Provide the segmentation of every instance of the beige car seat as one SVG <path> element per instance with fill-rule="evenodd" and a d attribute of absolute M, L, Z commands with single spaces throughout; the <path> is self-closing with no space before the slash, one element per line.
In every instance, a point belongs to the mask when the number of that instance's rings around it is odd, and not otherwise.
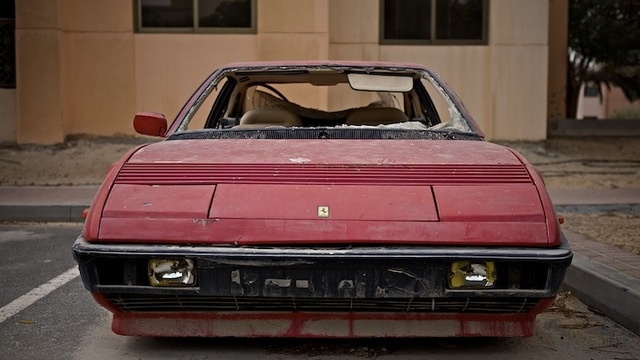
<path fill-rule="evenodd" d="M 368 125 L 372 126 L 381 125 L 404 122 L 408 120 L 407 115 L 399 109 L 390 107 L 367 107 L 353 110 L 348 116 L 346 120 L 346 125 Z"/>
<path fill-rule="evenodd" d="M 242 116 L 238 125 L 233 128 L 248 129 L 265 128 L 274 126 L 281 127 L 300 127 L 303 125 L 301 120 L 298 115 L 290 111 L 282 109 L 255 109 L 247 112 Z"/>

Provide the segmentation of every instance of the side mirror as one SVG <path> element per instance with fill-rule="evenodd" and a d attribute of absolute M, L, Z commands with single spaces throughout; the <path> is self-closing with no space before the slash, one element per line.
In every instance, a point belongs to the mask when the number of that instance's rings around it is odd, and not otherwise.
<path fill-rule="evenodd" d="M 167 120 L 163 114 L 157 113 L 142 112 L 135 115 L 133 123 L 135 131 L 139 134 L 144 135 L 160 137 L 164 137 L 167 130 Z"/>

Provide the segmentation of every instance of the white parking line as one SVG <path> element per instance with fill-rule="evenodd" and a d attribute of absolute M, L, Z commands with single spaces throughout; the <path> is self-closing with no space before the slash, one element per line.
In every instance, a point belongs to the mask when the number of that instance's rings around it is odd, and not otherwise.
<path fill-rule="evenodd" d="M 74 267 L 38 287 L 33 289 L 24 295 L 14 300 L 10 303 L 0 309 L 0 323 L 4 322 L 4 321 L 23 310 L 27 307 L 50 293 L 60 287 L 79 276 L 79 270 L 75 265 Z"/>

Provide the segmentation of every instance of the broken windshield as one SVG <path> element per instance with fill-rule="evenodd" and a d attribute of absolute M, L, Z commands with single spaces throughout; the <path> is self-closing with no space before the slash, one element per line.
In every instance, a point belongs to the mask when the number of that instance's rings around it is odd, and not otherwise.
<path fill-rule="evenodd" d="M 342 71 L 285 71 L 279 68 L 279 71 L 250 72 L 228 71 L 213 80 L 193 104 L 179 126 L 177 131 L 195 131 L 204 129 L 233 130 L 252 130 L 286 128 L 303 128 L 332 127 L 337 129 L 352 128 L 366 128 L 440 131 L 474 133 L 462 113 L 441 85 L 427 73 L 418 71 L 399 74 L 381 72 L 376 74 Z"/>

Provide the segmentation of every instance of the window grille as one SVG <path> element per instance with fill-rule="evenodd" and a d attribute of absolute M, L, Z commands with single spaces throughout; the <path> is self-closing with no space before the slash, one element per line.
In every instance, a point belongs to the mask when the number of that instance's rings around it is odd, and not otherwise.
<path fill-rule="evenodd" d="M 406 45 L 438 44 L 457 45 L 482 45 L 487 43 L 488 35 L 488 12 L 489 0 L 381 0 L 380 23 L 381 28 L 379 41 L 383 44 Z"/>
<path fill-rule="evenodd" d="M 211 33 L 256 33 L 256 0 L 137 0 L 137 32 L 154 32 L 169 33 L 182 32 Z"/>
<path fill-rule="evenodd" d="M 16 75 L 15 52 L 15 19 L 6 19 L 0 18 L 0 88 L 16 88 Z"/>

